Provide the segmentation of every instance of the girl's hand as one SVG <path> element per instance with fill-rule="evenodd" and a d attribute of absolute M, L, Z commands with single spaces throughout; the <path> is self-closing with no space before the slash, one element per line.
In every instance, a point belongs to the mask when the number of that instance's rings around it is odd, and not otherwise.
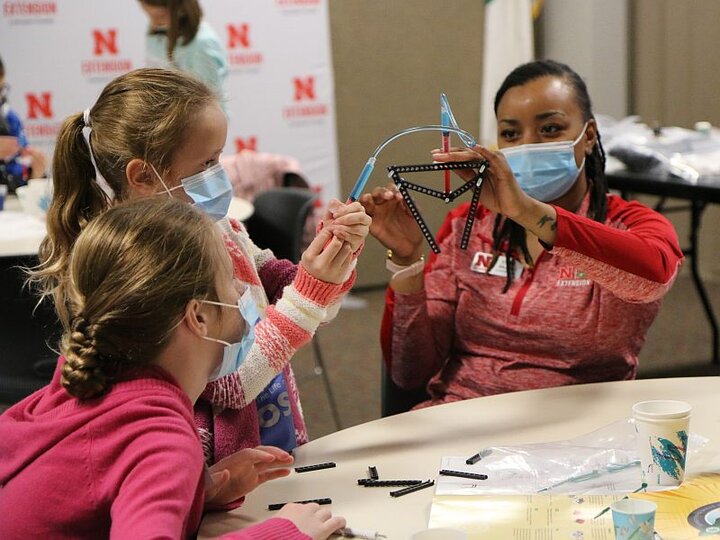
<path fill-rule="evenodd" d="M 290 467 L 294 461 L 293 457 L 282 449 L 270 446 L 259 446 L 243 449 L 217 462 L 209 468 L 210 475 L 213 481 L 213 485 L 206 489 L 205 506 L 222 506 L 232 502 L 247 494 L 261 484 L 269 480 L 286 476 L 290 473 Z"/>
<path fill-rule="evenodd" d="M 500 152 L 495 152 L 478 145 L 471 149 L 452 148 L 449 153 L 444 153 L 439 150 L 432 150 L 433 160 L 441 162 L 451 162 L 484 159 L 488 161 L 488 165 L 482 187 L 480 200 L 481 204 L 490 210 L 515 220 L 527 212 L 533 201 L 528 195 L 523 192 L 514 176 L 504 155 Z M 472 179 L 474 175 L 471 170 L 458 170 L 457 172 L 460 177 L 467 181 Z"/>
<path fill-rule="evenodd" d="M 299 530 L 301 532 L 315 540 L 325 540 L 337 530 L 346 526 L 346 522 L 345 518 L 338 516 L 333 516 L 330 510 L 315 503 L 300 504 L 294 503 L 289 503 L 282 507 L 276 516 L 292 521 Z"/>
<path fill-rule="evenodd" d="M 328 204 L 328 209 L 323 220 L 323 226 L 333 233 L 334 236 L 348 243 L 354 253 L 362 246 L 368 233 L 372 220 L 363 207 L 359 202 L 354 202 L 346 205 L 334 199 Z"/>
<path fill-rule="evenodd" d="M 350 273 L 354 252 L 350 244 L 333 235 L 334 234 L 325 227 L 317 235 L 302 255 L 301 264 L 310 275 L 321 281 L 337 284 L 343 283 Z"/>
<path fill-rule="evenodd" d="M 420 257 L 422 245 L 424 238 L 415 220 L 412 216 L 400 193 L 394 184 L 390 184 L 386 187 L 376 187 L 369 193 L 363 194 L 359 200 L 372 220 L 370 227 L 370 233 L 387 248 L 393 251 L 393 259 L 400 264 L 414 262 Z"/>

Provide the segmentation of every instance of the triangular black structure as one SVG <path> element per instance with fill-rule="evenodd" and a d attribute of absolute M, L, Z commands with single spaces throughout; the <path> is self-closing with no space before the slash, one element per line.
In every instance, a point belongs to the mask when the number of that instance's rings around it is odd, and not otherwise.
<path fill-rule="evenodd" d="M 435 239 L 409 193 L 410 190 L 441 199 L 448 204 L 467 191 L 474 190 L 460 245 L 460 249 L 466 249 L 468 244 L 477 209 L 485 171 L 489 162 L 485 160 L 477 161 L 423 164 L 415 165 L 392 165 L 387 167 L 390 176 L 397 187 L 433 252 L 437 254 L 441 251 Z M 432 172 L 459 169 L 476 169 L 476 176 L 455 190 L 450 192 L 444 192 L 407 181 L 399 175 L 405 173 Z"/>

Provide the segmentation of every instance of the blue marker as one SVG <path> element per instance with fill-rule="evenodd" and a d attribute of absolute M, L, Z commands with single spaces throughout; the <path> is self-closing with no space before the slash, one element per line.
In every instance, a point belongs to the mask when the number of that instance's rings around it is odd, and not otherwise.
<path fill-rule="evenodd" d="M 353 202 L 357 200 L 361 194 L 369 178 L 372 173 L 376 161 L 376 157 L 371 156 L 366 163 L 359 176 L 354 187 L 348 198 L 348 202 Z"/>

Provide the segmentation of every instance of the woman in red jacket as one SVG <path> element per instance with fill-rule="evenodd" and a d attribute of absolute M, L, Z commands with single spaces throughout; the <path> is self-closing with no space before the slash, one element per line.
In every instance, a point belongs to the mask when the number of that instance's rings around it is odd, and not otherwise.
<path fill-rule="evenodd" d="M 422 263 L 423 238 L 396 189 L 380 187 L 360 199 L 373 219 L 371 231 L 392 253 L 389 266 L 394 273 L 388 289 L 382 332 L 383 352 L 394 382 L 405 389 L 426 387 L 431 399 L 427 405 L 505 392 L 569 384 L 635 378 L 638 356 L 648 329 L 659 309 L 661 299 L 671 286 L 683 258 L 673 226 L 662 216 L 645 206 L 608 194 L 604 173 L 605 157 L 587 89 L 581 78 L 568 66 L 552 61 L 538 61 L 518 66 L 505 80 L 495 98 L 499 152 L 479 146 L 469 150 L 457 149 L 449 153 L 433 152 L 434 161 L 488 160 L 489 164 L 468 249 L 459 249 L 469 203 L 450 211 L 437 237 L 442 252 Z"/>

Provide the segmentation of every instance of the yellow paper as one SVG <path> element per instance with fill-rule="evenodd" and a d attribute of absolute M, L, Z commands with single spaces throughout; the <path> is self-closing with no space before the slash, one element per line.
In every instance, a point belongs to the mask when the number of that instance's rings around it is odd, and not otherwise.
<path fill-rule="evenodd" d="M 632 495 L 634 497 L 649 500 L 656 503 L 658 507 L 655 520 L 655 529 L 661 535 L 663 540 L 686 540 L 710 537 L 720 538 L 720 474 L 704 474 L 687 481 L 675 490 Z"/>

